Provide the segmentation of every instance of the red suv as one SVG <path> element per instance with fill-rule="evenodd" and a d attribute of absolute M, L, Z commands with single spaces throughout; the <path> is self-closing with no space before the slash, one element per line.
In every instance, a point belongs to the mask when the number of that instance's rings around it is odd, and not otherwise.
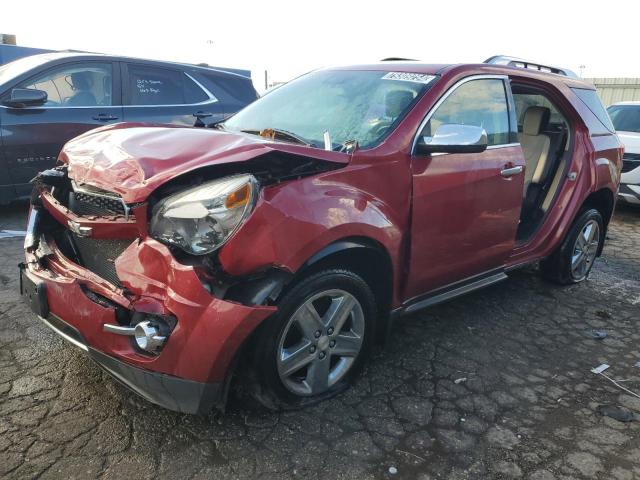
<path fill-rule="evenodd" d="M 226 121 L 203 129 L 145 124 L 119 124 L 94 130 L 67 143 L 60 156 L 61 165 L 36 178 L 21 274 L 21 292 L 45 324 L 90 355 L 103 369 L 145 398 L 166 408 L 193 413 L 224 405 L 233 370 L 251 371 L 257 397 L 271 408 L 299 407 L 335 394 L 348 386 L 376 340 L 387 334 L 391 319 L 505 279 L 510 270 L 539 261 L 543 276 L 564 285 L 585 280 L 602 248 L 618 189 L 623 149 L 593 87 L 564 70 L 497 56 L 482 64 L 446 65 L 394 62 L 319 70 L 300 77 L 257 100 Z"/>

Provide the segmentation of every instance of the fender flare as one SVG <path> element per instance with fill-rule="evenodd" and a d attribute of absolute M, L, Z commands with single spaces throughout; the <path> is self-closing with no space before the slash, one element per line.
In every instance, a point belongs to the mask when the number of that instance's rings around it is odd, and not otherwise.
<path fill-rule="evenodd" d="M 355 237 L 338 240 L 327 245 L 313 255 L 306 261 L 301 266 L 296 273 L 297 274 L 303 271 L 327 257 L 336 253 L 352 249 L 365 249 L 372 250 L 379 254 L 381 254 L 390 259 L 388 253 L 384 247 L 374 240 L 361 237 Z"/>

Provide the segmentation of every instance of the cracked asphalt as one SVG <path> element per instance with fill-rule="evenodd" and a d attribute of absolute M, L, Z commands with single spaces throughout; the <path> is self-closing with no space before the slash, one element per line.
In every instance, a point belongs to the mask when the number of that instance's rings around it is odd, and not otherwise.
<path fill-rule="evenodd" d="M 563 288 L 542 282 L 533 268 L 512 273 L 510 280 L 398 321 L 387 348 L 374 356 L 354 387 L 339 397 L 304 410 L 277 414 L 247 408 L 244 401 L 232 398 L 226 415 L 186 416 L 163 410 L 136 397 L 100 371 L 83 353 L 59 339 L 36 319 L 19 298 L 16 264 L 22 259 L 21 238 L 0 240 L 0 478 L 118 479 L 123 478 L 295 478 L 324 479 L 415 478 L 423 480 L 440 478 L 625 479 L 640 478 L 640 421 L 625 423 L 598 414 L 598 405 L 621 405 L 640 415 L 640 400 L 589 370 L 605 362 L 611 366 L 605 373 L 630 390 L 640 393 L 640 330 L 640 211 L 619 208 L 610 231 L 607 246 L 587 283 Z M 24 229 L 25 205 L 0 210 L 0 229 Z M 604 330 L 608 336 L 601 340 L 593 339 L 593 330 Z"/>

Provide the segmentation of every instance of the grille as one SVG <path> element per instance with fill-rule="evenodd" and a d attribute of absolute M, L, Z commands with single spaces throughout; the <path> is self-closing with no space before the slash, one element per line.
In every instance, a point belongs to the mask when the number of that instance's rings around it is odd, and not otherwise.
<path fill-rule="evenodd" d="M 133 239 L 96 239 L 78 236 L 74 234 L 73 236 L 74 242 L 80 257 L 80 263 L 86 268 L 102 278 L 117 286 L 122 286 L 116 272 L 115 265 L 116 258 L 123 253 L 126 248 L 132 243 Z"/>
<path fill-rule="evenodd" d="M 635 162 L 623 160 L 623 165 L 621 171 L 623 173 L 629 172 L 635 169 L 636 168 L 640 167 L 640 162 Z"/>
<path fill-rule="evenodd" d="M 133 241 L 133 239 L 97 239 L 89 237 L 81 237 L 66 229 L 56 240 L 60 246 L 65 244 L 77 263 L 103 279 L 117 286 L 122 286 L 115 269 L 115 261 Z M 120 198 L 114 194 L 99 190 L 93 191 L 94 187 L 86 186 L 79 187 L 74 184 L 75 191 L 70 192 L 68 206 L 71 211 L 80 216 L 102 216 L 125 215 L 125 207 Z"/>
<path fill-rule="evenodd" d="M 121 215 L 125 215 L 125 211 L 123 203 L 117 198 L 113 198 L 89 194 L 84 192 L 71 192 L 69 204 L 71 210 L 78 215 L 94 215 L 98 216 Z"/>
<path fill-rule="evenodd" d="M 622 173 L 625 173 L 635 169 L 636 168 L 640 167 L 640 154 L 630 153 L 624 153 L 623 160 Z"/>

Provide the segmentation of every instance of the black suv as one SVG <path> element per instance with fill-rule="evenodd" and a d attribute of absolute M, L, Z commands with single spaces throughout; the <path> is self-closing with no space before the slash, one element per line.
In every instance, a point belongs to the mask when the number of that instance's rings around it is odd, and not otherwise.
<path fill-rule="evenodd" d="M 31 188 L 28 182 L 39 172 L 54 165 L 62 146 L 70 139 L 86 131 L 106 124 L 118 122 L 146 122 L 201 126 L 218 121 L 242 108 L 258 97 L 248 71 L 200 66 L 73 52 L 58 52 L 31 56 L 0 66 L 0 205 L 29 195 Z"/>

